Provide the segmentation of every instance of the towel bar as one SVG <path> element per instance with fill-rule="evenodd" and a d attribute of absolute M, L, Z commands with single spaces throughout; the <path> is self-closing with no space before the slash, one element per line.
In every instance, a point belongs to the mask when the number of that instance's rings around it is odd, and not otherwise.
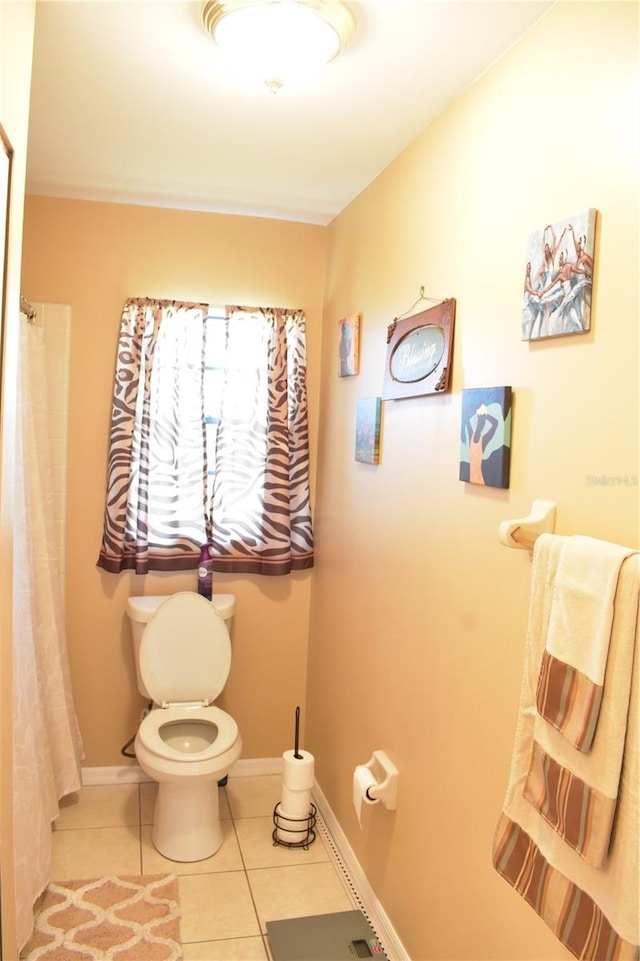
<path fill-rule="evenodd" d="M 551 533 L 555 530 L 556 510 L 556 504 L 550 501 L 542 500 L 534 500 L 530 514 L 525 518 L 503 521 L 499 528 L 499 539 L 504 546 L 532 550 L 538 536 L 542 533 Z"/>

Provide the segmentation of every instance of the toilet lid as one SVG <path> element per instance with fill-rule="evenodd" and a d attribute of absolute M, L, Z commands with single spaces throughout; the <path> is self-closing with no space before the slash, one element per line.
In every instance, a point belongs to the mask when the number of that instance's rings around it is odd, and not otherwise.
<path fill-rule="evenodd" d="M 146 688 L 156 704 L 183 702 L 213 701 L 222 691 L 229 675 L 231 660 L 231 647 L 229 634 L 224 621 L 210 602 L 195 592 L 181 592 L 170 596 L 159 607 L 144 629 L 140 644 L 139 664 L 140 674 Z"/>

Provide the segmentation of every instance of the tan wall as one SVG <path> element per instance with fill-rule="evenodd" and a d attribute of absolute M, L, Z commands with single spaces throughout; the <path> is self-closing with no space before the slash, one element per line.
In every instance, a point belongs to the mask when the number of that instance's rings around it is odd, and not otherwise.
<path fill-rule="evenodd" d="M 169 593 L 178 589 L 195 589 L 196 571 L 178 575 L 110 575 L 95 568 L 102 535 L 108 433 L 115 358 L 121 307 L 128 296 L 152 296 L 213 302 L 303 307 L 308 319 L 309 386 L 312 443 L 317 435 L 325 229 L 308 225 L 129 206 L 28 197 L 26 202 L 23 290 L 32 301 L 70 303 L 72 310 L 70 385 L 66 608 L 69 649 L 76 707 L 86 747 L 85 766 L 121 764 L 120 748 L 136 730 L 143 701 L 137 692 L 125 606 L 129 594 Z M 301 704 L 304 712 L 310 571 L 280 578 L 217 576 L 215 589 L 237 595 L 232 673 L 220 703 L 233 714 L 242 732 L 245 758 L 279 756 L 291 743 L 295 706 Z"/>
<path fill-rule="evenodd" d="M 317 776 L 371 883 L 414 961 L 426 959 L 555 959 L 569 956 L 540 919 L 491 868 L 491 843 L 506 788 L 521 683 L 531 564 L 527 551 L 509 550 L 498 543 L 499 522 L 528 514 L 533 498 L 549 498 L 558 504 L 558 533 L 582 533 L 638 546 L 638 153 L 634 119 L 638 112 L 637 4 L 626 3 L 561 3 L 433 125 L 336 219 L 331 227 L 325 310 L 320 448 L 316 524 L 318 556 L 314 577 L 309 662 L 307 746 L 316 756 Z M 590 334 L 531 344 L 519 341 L 526 241 L 530 231 L 588 207 L 599 210 L 593 323 Z M 428 296 L 457 298 L 453 377 L 450 394 L 384 403 L 381 465 L 375 467 L 354 462 L 355 400 L 381 394 L 387 324 L 412 305 L 422 284 Z M 514 401 L 511 486 L 508 491 L 474 487 L 457 480 L 462 388 L 513 385 Z M 351 801 L 351 772 L 377 748 L 384 749 L 400 770 L 397 813 L 366 807 L 359 831 Z M 361 374 L 341 379 L 336 376 L 338 318 L 356 310 L 362 314 Z M 612 477 L 612 486 L 590 486 L 589 474 Z"/>

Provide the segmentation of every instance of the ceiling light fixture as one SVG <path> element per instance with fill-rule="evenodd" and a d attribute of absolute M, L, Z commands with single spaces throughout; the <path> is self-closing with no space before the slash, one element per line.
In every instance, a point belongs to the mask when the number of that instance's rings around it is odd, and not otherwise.
<path fill-rule="evenodd" d="M 308 73 L 310 69 L 333 60 L 344 48 L 351 38 L 355 26 L 353 17 L 346 5 L 338 0 L 220 0 L 205 0 L 202 7 L 202 21 L 205 28 L 220 50 L 227 54 L 239 69 L 250 75 L 258 75 L 272 92 L 277 92 L 287 81 Z"/>

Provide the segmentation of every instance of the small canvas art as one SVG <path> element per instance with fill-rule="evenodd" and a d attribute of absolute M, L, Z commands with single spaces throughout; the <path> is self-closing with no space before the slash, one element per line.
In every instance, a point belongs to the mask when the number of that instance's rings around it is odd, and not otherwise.
<path fill-rule="evenodd" d="M 355 460 L 364 463 L 378 465 L 380 456 L 381 403 L 381 397 L 363 398 L 357 401 L 356 420 Z"/>
<path fill-rule="evenodd" d="M 355 313 L 346 316 L 339 321 L 339 377 L 356 375 L 359 371 L 359 341 L 360 315 Z"/>
<path fill-rule="evenodd" d="M 512 408 L 511 387 L 500 387 L 464 389 L 462 395 L 461 446 L 459 479 L 466 482 L 505 489 L 509 487 L 511 431 L 511 412 Z"/>
<path fill-rule="evenodd" d="M 530 340 L 588 332 L 590 328 L 596 215 L 596 209 L 589 208 L 536 231 L 528 237 L 521 329 L 521 340 Z"/>

